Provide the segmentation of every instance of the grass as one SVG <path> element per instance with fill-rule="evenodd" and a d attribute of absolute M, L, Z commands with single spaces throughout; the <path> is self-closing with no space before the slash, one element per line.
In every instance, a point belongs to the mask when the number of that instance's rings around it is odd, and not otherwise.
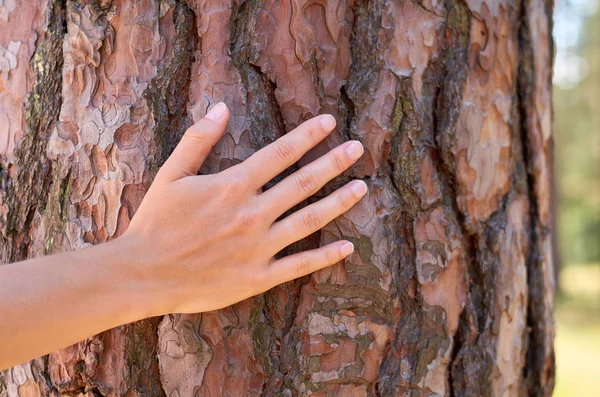
<path fill-rule="evenodd" d="M 574 265 L 563 268 L 560 275 L 561 291 L 557 298 L 556 305 L 556 338 L 555 343 L 557 366 L 557 376 L 554 397 L 579 396 L 592 396 L 599 395 L 600 385 L 600 328 L 600 265 Z"/>

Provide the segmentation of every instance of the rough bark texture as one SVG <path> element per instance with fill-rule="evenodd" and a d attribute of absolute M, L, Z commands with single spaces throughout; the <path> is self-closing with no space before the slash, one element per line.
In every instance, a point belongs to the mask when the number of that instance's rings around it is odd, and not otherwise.
<path fill-rule="evenodd" d="M 73 346 L 0 373 L 0 396 L 114 395 L 139 396 L 550 396 L 554 380 L 550 184 L 552 159 L 551 114 L 551 0 L 423 0 L 253 0 L 0 0 L 0 261 L 9 262 L 109 241 L 123 233 L 157 170 L 189 125 L 204 115 L 210 105 L 223 99 L 233 110 L 229 128 L 200 172 L 214 173 L 240 161 L 310 117 L 328 111 L 339 121 L 333 136 L 303 159 L 302 164 L 347 139 L 360 139 L 366 148 L 365 156 L 352 170 L 329 185 L 315 200 L 351 178 L 362 178 L 371 192 L 355 209 L 282 254 L 317 246 L 343 237 L 353 241 L 358 250 L 345 262 L 217 312 L 154 318 L 113 329 Z"/>

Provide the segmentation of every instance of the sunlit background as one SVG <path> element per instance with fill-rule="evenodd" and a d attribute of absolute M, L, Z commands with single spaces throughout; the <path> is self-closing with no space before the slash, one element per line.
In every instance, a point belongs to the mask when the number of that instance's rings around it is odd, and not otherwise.
<path fill-rule="evenodd" d="M 600 396 L 600 13 L 597 0 L 556 0 L 554 33 L 556 49 L 554 74 L 555 138 L 557 205 L 557 246 L 559 270 L 559 290 L 556 303 L 556 318 L 557 324 L 556 339 L 557 381 L 554 396 Z"/>

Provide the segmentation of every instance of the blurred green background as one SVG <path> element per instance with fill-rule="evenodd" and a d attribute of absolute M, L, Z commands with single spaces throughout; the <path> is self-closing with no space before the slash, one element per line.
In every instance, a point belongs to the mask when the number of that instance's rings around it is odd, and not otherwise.
<path fill-rule="evenodd" d="M 557 262 L 559 266 L 559 289 L 556 301 L 556 342 L 557 380 L 554 396 L 600 396 L 600 46 L 600 13 L 597 0 L 556 0 L 554 33 L 556 52 L 554 73 L 555 151 Z"/>

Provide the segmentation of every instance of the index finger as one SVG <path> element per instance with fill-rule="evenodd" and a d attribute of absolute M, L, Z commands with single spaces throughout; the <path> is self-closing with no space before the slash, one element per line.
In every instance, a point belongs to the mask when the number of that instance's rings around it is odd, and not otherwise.
<path fill-rule="evenodd" d="M 336 123 L 335 119 L 332 115 L 326 114 L 310 119 L 274 142 L 256 152 L 242 163 L 237 165 L 242 167 L 253 188 L 258 189 L 296 162 L 309 150 L 315 146 L 325 138 L 335 127 Z"/>

